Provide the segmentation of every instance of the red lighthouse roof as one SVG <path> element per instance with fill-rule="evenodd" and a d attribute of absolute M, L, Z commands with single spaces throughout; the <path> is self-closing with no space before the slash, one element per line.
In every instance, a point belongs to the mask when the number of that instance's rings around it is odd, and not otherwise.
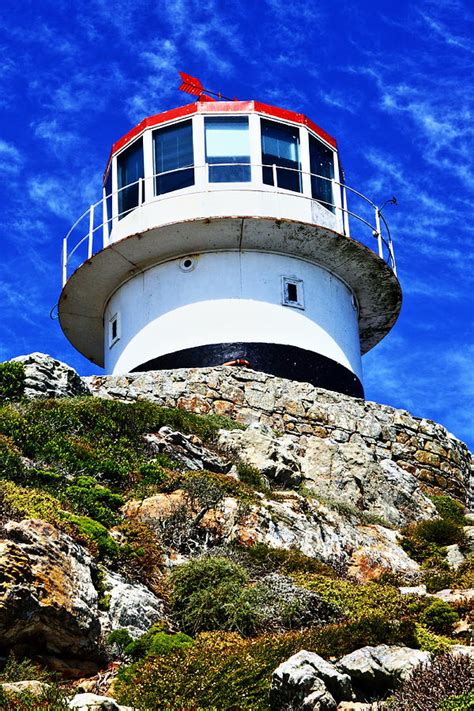
<path fill-rule="evenodd" d="M 187 116 L 197 113 L 257 113 L 273 117 L 281 120 L 304 125 L 332 147 L 337 149 L 337 143 L 335 139 L 303 114 L 273 106 L 256 101 L 198 101 L 145 118 L 138 124 L 113 144 L 110 157 L 107 163 L 105 174 L 107 173 L 111 157 L 138 136 L 146 129 Z"/>

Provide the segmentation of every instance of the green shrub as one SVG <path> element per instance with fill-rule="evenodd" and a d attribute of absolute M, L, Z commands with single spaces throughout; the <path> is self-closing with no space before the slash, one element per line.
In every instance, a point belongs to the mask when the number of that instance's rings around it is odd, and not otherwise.
<path fill-rule="evenodd" d="M 451 696 L 444 700 L 439 708 L 439 711 L 471 711 L 474 707 L 474 691 L 461 695 Z"/>
<path fill-rule="evenodd" d="M 39 665 L 27 658 L 18 659 L 14 653 L 10 651 L 3 668 L 0 672 L 0 683 L 9 683 L 33 679 L 40 680 L 49 680 L 50 674 Z"/>
<path fill-rule="evenodd" d="M 447 495 L 439 495 L 437 496 L 432 496 L 431 498 L 439 515 L 442 519 L 450 521 L 455 524 L 462 526 L 466 524 L 465 515 L 465 508 L 462 503 Z"/>
<path fill-rule="evenodd" d="M 19 482 L 23 481 L 25 478 L 25 469 L 21 459 L 21 453 L 10 437 L 0 434 L 0 477 Z"/>
<path fill-rule="evenodd" d="M 417 645 L 421 650 L 430 652 L 436 654 L 449 652 L 450 647 L 455 644 L 454 640 L 444 636 L 438 635 L 426 628 L 423 624 L 417 623 L 415 626 L 415 634 Z"/>
<path fill-rule="evenodd" d="M 372 615 L 381 616 L 387 620 L 396 620 L 402 618 L 416 618 L 419 614 L 429 603 L 425 598 L 414 595 L 402 595 L 396 587 L 372 582 L 361 584 L 355 584 L 351 581 L 329 578 L 325 576 L 310 574 L 293 574 L 293 578 L 298 584 L 318 594 L 324 599 L 337 605 L 350 620 L 355 621 Z"/>
<path fill-rule="evenodd" d="M 187 648 L 194 643 L 193 639 L 182 632 L 174 634 L 170 634 L 164 631 L 160 625 L 154 625 L 144 634 L 135 640 L 131 640 L 124 650 L 125 655 L 137 660 L 148 655 L 166 655 L 175 650 Z"/>
<path fill-rule="evenodd" d="M 245 639 L 234 633 L 217 632 L 200 634 L 193 645 L 185 649 L 176 650 L 165 656 L 150 656 L 138 663 L 120 671 L 116 698 L 120 703 L 130 705 L 140 709 L 164 708 L 238 709 L 242 711 L 262 711 L 268 708 L 268 693 L 272 673 L 279 664 L 302 649 L 315 652 L 326 658 L 333 656 L 339 657 L 365 645 L 375 645 L 383 643 L 414 646 L 413 625 L 405 622 L 390 623 L 375 617 L 362 622 L 331 625 L 275 635 L 266 635 L 251 639 Z"/>
<path fill-rule="evenodd" d="M 420 618 L 420 622 L 425 625 L 434 632 L 440 634 L 449 634 L 452 630 L 454 624 L 459 621 L 459 615 L 449 604 L 442 600 L 436 598 L 423 612 Z"/>
<path fill-rule="evenodd" d="M 67 512 L 63 512 L 63 517 L 74 526 L 83 537 L 91 541 L 96 545 L 101 558 L 115 559 L 118 555 L 119 551 L 118 545 L 110 535 L 104 526 L 91 518 L 84 516 L 80 516 Z"/>
<path fill-rule="evenodd" d="M 269 491 L 269 486 L 267 480 L 257 468 L 240 462 L 237 466 L 238 473 L 240 481 L 246 484 L 253 489 L 263 492 Z"/>
<path fill-rule="evenodd" d="M 98 484 L 93 477 L 81 476 L 75 480 L 74 484 L 65 488 L 64 493 L 65 498 L 76 513 L 88 515 L 106 527 L 112 526 L 117 523 L 117 512 L 124 502 L 123 496 L 112 492 L 108 487 Z"/>
<path fill-rule="evenodd" d="M 134 641 L 127 629 L 122 628 L 114 630 L 108 635 L 107 639 L 107 643 L 116 653 L 122 660 L 125 656 L 125 651 L 126 647 L 134 642 Z"/>
<path fill-rule="evenodd" d="M 284 575 L 294 573 L 313 573 L 330 577 L 336 577 L 334 569 L 318 560 L 310 557 L 295 549 L 281 549 L 271 548 L 263 543 L 258 542 L 248 546 L 234 544 L 229 552 L 249 571 L 252 576 L 260 577 L 273 572 L 278 572 Z"/>
<path fill-rule="evenodd" d="M 403 531 L 404 536 L 401 543 L 402 546 L 411 557 L 420 562 L 434 556 L 443 556 L 443 547 L 457 543 L 462 545 L 466 539 L 462 527 L 448 519 L 436 518 L 437 519 L 426 520 L 412 524 Z"/>
<path fill-rule="evenodd" d="M 192 635 L 201 630 L 215 630 L 228 628 L 235 606 L 236 601 L 243 586 L 247 583 L 248 575 L 242 567 L 226 558 L 214 557 L 205 557 L 193 560 L 176 568 L 171 574 L 171 585 L 172 589 L 170 601 L 174 617 L 184 632 Z"/>
<path fill-rule="evenodd" d="M 24 366 L 18 362 L 7 361 L 7 362 L 0 363 L 0 401 L 6 401 L 20 398 L 24 391 L 25 377 L 25 373 Z"/>

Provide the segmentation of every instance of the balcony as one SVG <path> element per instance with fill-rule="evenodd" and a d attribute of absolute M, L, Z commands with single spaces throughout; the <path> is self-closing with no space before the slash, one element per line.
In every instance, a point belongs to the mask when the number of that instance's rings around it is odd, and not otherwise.
<path fill-rule="evenodd" d="M 396 265 L 393 244 L 388 225 L 381 211 L 373 201 L 355 189 L 334 179 L 315 173 L 274 164 L 250 163 L 206 162 L 150 175 L 126 184 L 114 191 L 104 191 L 102 198 L 88 208 L 76 221 L 63 240 L 62 259 L 62 280 L 63 288 L 73 272 L 99 252 L 133 235 L 138 235 L 176 224 L 225 218 L 259 218 L 318 226 L 329 232 L 363 244 L 384 260 L 396 276 Z M 208 248 L 217 249 L 231 248 L 223 236 L 222 246 L 214 241 Z M 159 194 L 159 186 L 171 182 L 174 188 Z M 240 180 L 225 180 L 227 174 Z M 262 243 L 263 250 L 269 247 Z"/>

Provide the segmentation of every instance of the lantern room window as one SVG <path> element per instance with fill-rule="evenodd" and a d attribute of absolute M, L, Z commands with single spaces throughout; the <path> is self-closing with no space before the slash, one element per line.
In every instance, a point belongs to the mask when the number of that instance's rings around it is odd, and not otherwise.
<path fill-rule="evenodd" d="M 210 117 L 205 119 L 206 161 L 209 165 L 209 182 L 250 182 L 250 146 L 248 117 Z"/>
<path fill-rule="evenodd" d="M 301 170 L 299 154 L 299 128 L 263 119 L 261 119 L 262 160 L 263 170 L 263 183 L 274 186 L 274 174 L 272 165 L 276 165 L 276 177 L 278 187 L 297 192 L 301 192 Z"/>
<path fill-rule="evenodd" d="M 144 177 L 143 143 L 140 138 L 129 148 L 119 155 L 117 160 L 118 198 L 119 220 L 139 205 L 139 190 L 140 188 L 139 179 Z"/>
<path fill-rule="evenodd" d="M 192 121 L 189 120 L 155 131 L 153 135 L 154 141 L 155 177 L 155 194 L 159 195 L 194 185 L 194 165 Z"/>
<path fill-rule="evenodd" d="M 334 179 L 334 160 L 333 151 L 326 147 L 323 143 L 312 136 L 309 137 L 311 183 L 312 197 L 328 209 L 335 213 L 333 192 L 331 179 Z"/>

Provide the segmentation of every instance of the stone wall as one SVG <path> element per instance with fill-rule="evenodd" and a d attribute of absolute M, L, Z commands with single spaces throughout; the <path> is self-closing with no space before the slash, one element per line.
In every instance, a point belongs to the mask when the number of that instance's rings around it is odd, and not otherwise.
<path fill-rule="evenodd" d="M 445 492 L 469 502 L 472 486 L 471 455 L 465 444 L 449 433 L 444 427 L 429 420 L 415 417 L 405 411 L 316 388 L 308 384 L 283 379 L 246 369 L 220 366 L 202 369 L 185 369 L 128 374 L 123 376 L 95 376 L 83 379 L 95 396 L 128 400 L 146 399 L 162 405 L 182 408 L 196 413 L 225 415 L 245 424 L 259 422 L 268 425 L 277 432 L 328 438 L 340 443 L 353 442 L 369 447 L 375 461 L 391 459 L 404 469 L 417 477 L 429 493 Z"/>

